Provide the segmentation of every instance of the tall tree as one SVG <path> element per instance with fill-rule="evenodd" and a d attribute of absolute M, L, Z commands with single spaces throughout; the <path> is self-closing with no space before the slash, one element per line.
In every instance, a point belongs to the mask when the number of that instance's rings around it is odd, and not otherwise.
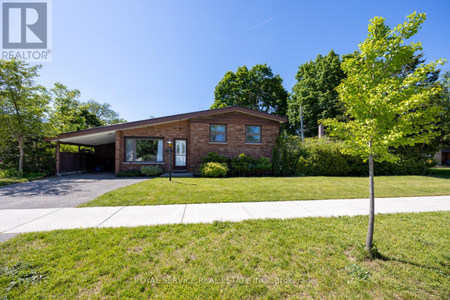
<path fill-rule="evenodd" d="M 85 104 L 87 108 L 88 111 L 96 116 L 102 121 L 104 125 L 109 125 L 121 123 L 126 122 L 126 120 L 122 118 L 120 118 L 119 113 L 115 112 L 117 111 L 112 110 L 111 105 L 107 103 L 102 104 L 94 100 L 88 100 Z"/>
<path fill-rule="evenodd" d="M 293 93 L 288 103 L 288 113 L 289 121 L 294 128 L 299 129 L 300 125 L 300 106 L 302 107 L 305 132 L 305 136 L 317 136 L 318 120 L 326 118 L 342 118 L 344 115 L 344 108 L 342 104 L 338 99 L 336 88 L 346 76 L 341 68 L 341 59 L 332 49 L 327 56 L 318 55 L 315 61 L 310 61 L 304 64 L 300 65 L 296 76 L 297 82 L 293 88 Z"/>
<path fill-rule="evenodd" d="M 441 82 L 443 89 L 440 99 L 438 100 L 444 109 L 441 115 L 441 120 L 440 124 L 441 134 L 440 144 L 439 146 L 446 149 L 450 149 L 450 71 L 448 71 L 441 76 L 440 84 Z"/>
<path fill-rule="evenodd" d="M 123 121 L 117 112 L 113 111 L 107 103 L 101 104 L 93 100 L 89 100 L 86 104 L 80 101 L 80 91 L 76 89 L 71 90 L 61 83 L 55 83 L 54 87 L 50 90 L 53 103 L 53 108 L 50 117 L 50 122 L 53 126 L 53 136 L 63 132 L 75 131 L 94 127 L 115 124 Z"/>
<path fill-rule="evenodd" d="M 279 115 L 286 115 L 287 109 L 287 100 L 289 95 L 282 85 L 282 79 L 278 74 L 274 75 L 270 67 L 265 64 L 254 65 L 250 70 L 245 66 L 239 67 L 236 72 L 229 71 L 225 74 L 223 79 L 216 85 L 214 96 L 215 100 L 210 109 L 236 105 Z"/>
<path fill-rule="evenodd" d="M 50 94 L 52 98 L 52 110 L 50 116 L 50 123 L 53 127 L 53 135 L 56 135 L 60 133 L 78 130 L 83 128 L 78 128 L 75 119 L 79 118 L 79 116 L 75 115 L 79 112 L 79 108 L 81 104 L 79 99 L 80 97 L 80 91 L 76 89 L 71 90 L 63 84 L 58 82 L 54 84 L 54 87 L 50 90 Z"/>
<path fill-rule="evenodd" d="M 374 161 L 395 161 L 397 157 L 388 148 L 429 142 L 438 134 L 436 130 L 438 118 L 443 108 L 433 102 L 433 98 L 440 93 L 440 85 L 426 85 L 420 84 L 427 79 L 428 74 L 435 72 L 439 64 L 443 64 L 442 60 L 420 65 L 406 76 L 400 76 L 402 69 L 418 51 L 422 51 L 421 42 L 404 43 L 417 33 L 425 19 L 425 14 L 413 14 L 407 17 L 407 21 L 391 29 L 385 23 L 385 19 L 380 17 L 374 18 L 369 22 L 367 39 L 359 45 L 360 54 L 343 61 L 342 67 L 347 76 L 337 89 L 340 101 L 344 104 L 348 121 L 344 122 L 334 119 L 327 119 L 323 121 L 333 135 L 339 136 L 347 142 L 346 153 L 360 156 L 369 163 L 370 209 L 366 248 L 370 251 L 373 246 L 374 219 Z"/>
<path fill-rule="evenodd" d="M 3 139 L 12 139 L 17 141 L 19 154 L 18 167 L 19 172 L 23 173 L 24 149 L 24 140 L 43 131 L 44 124 L 44 120 L 48 107 L 49 100 L 43 87 L 36 84 L 34 80 L 38 75 L 38 70 L 41 66 L 40 65 L 32 66 L 24 62 L 14 59 L 12 60 L 0 60 L 0 103 L 1 111 L 0 118 L 2 129 L 0 132 Z"/>

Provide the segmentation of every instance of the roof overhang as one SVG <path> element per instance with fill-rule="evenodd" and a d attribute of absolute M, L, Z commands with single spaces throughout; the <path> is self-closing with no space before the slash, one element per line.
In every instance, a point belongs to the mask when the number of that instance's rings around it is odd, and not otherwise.
<path fill-rule="evenodd" d="M 51 141 L 58 141 L 65 144 L 69 144 L 85 146 L 95 146 L 113 143 L 115 143 L 115 131 L 103 131 L 105 132 L 91 133 L 92 134 L 87 133 L 82 135 L 75 136 L 63 138 L 59 138 L 51 139 Z"/>
<path fill-rule="evenodd" d="M 236 106 L 222 108 L 195 112 L 175 115 L 138 121 L 124 123 L 92 128 L 78 131 L 63 133 L 55 137 L 45 139 L 48 141 L 58 141 L 63 143 L 80 145 L 93 146 L 101 145 L 115 142 L 115 132 L 119 130 L 125 130 L 149 126 L 186 120 L 196 118 L 232 112 L 238 112 L 262 118 L 271 120 L 276 122 L 283 123 L 287 121 L 286 117 L 274 115 L 237 106 Z"/>

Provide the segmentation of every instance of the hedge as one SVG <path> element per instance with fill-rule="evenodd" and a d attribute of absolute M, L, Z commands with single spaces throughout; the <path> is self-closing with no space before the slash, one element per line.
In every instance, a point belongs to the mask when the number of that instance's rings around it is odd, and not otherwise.
<path fill-rule="evenodd" d="M 225 164 L 228 168 L 232 176 L 259 176 L 270 175 L 272 172 L 272 164 L 269 158 L 263 157 L 255 158 L 251 156 L 246 155 L 243 153 L 238 156 L 239 157 L 230 158 L 220 155 L 214 152 L 209 152 L 208 155 L 202 158 L 202 167 L 206 164 L 211 162 L 216 163 Z"/>
<path fill-rule="evenodd" d="M 278 147 L 282 148 L 283 157 L 282 159 L 288 166 L 283 173 L 286 175 L 309 176 L 368 176 L 368 165 L 361 158 L 341 153 L 346 145 L 341 141 L 332 140 L 324 138 L 320 139 L 306 139 L 303 144 L 297 137 L 288 137 L 283 140 Z M 402 149 L 392 149 L 399 158 L 398 162 L 375 162 L 374 169 L 376 175 L 420 175 L 427 174 L 429 169 L 433 164 L 430 157 L 428 157 L 424 154 L 413 150 L 416 148 L 406 148 Z"/>

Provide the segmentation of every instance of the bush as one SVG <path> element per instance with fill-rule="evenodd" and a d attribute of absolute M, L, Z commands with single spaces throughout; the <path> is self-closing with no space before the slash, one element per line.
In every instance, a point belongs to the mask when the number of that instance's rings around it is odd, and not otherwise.
<path fill-rule="evenodd" d="M 155 177 L 160 175 L 163 173 L 163 169 L 159 166 L 154 165 L 156 166 L 143 166 L 140 170 L 141 173 L 146 176 Z"/>
<path fill-rule="evenodd" d="M 271 173 L 272 169 L 272 164 L 269 158 L 263 157 L 259 157 L 261 158 L 256 159 L 254 163 L 254 170 L 257 176 L 258 175 L 266 175 Z"/>
<path fill-rule="evenodd" d="M 280 151 L 278 146 L 275 146 L 273 150 L 272 157 L 272 171 L 274 176 L 278 176 L 281 174 L 280 157 Z"/>
<path fill-rule="evenodd" d="M 17 177 L 21 177 L 21 176 L 18 171 L 19 170 L 13 169 L 7 169 L 3 170 L 0 170 L 0 178 L 6 178 Z"/>
<path fill-rule="evenodd" d="M 232 176 L 259 176 L 268 175 L 272 173 L 272 164 L 269 158 L 263 157 L 256 158 L 248 156 L 243 153 L 237 157 L 230 159 L 224 156 L 219 155 L 213 152 L 209 152 L 207 156 L 202 158 L 202 165 L 200 171 L 201 172 L 203 166 L 204 166 L 208 163 L 215 163 L 224 164 L 230 172 Z"/>
<path fill-rule="evenodd" d="M 289 164 L 294 166 L 296 175 L 311 176 L 368 176 L 368 163 L 363 161 L 361 158 L 348 155 L 341 153 L 346 145 L 341 141 L 335 141 L 323 138 L 324 139 L 306 139 L 305 143 L 295 142 L 286 143 L 287 148 L 291 157 L 296 157 L 293 163 L 289 158 Z M 428 169 L 431 165 L 426 158 L 421 153 L 413 152 L 414 148 L 406 148 L 402 149 L 395 149 L 395 153 L 400 159 L 396 162 L 375 162 L 374 167 L 375 175 L 422 175 L 428 173 Z"/>
<path fill-rule="evenodd" d="M 118 177 L 138 177 L 142 176 L 142 173 L 140 171 L 134 170 L 122 170 L 124 171 L 120 171 L 115 175 Z"/>
<path fill-rule="evenodd" d="M 207 156 L 206 156 L 201 159 L 203 165 L 204 164 L 211 162 L 222 163 L 228 164 L 228 158 L 224 156 L 218 154 L 214 152 L 209 152 Z"/>
<path fill-rule="evenodd" d="M 252 157 L 248 156 L 247 156 L 243 153 L 236 158 L 231 159 L 231 169 L 232 175 L 237 176 L 244 176 L 251 175 L 251 168 L 253 161 Z"/>
<path fill-rule="evenodd" d="M 49 174 L 45 172 L 25 172 L 21 174 L 15 169 L 6 169 L 4 170 L 0 170 L 0 178 L 15 178 L 13 177 L 20 178 L 35 179 L 44 177 Z"/>
<path fill-rule="evenodd" d="M 353 164 L 354 161 L 358 161 L 362 164 L 362 161 L 350 156 L 342 154 L 341 150 L 343 149 L 344 144 L 340 142 L 334 142 L 324 139 L 319 140 L 310 140 L 301 146 L 305 148 L 301 151 L 302 153 L 297 160 L 296 173 L 298 175 L 327 176 L 340 176 L 349 175 L 353 168 L 358 169 L 359 166 Z"/>
<path fill-rule="evenodd" d="M 233 176 L 245 176 L 266 175 L 271 174 L 272 170 L 272 164 L 269 158 L 263 157 L 258 158 L 254 158 L 250 156 L 247 156 L 243 153 L 236 158 L 231 159 L 231 172 Z"/>
<path fill-rule="evenodd" d="M 50 143 L 44 142 L 42 137 L 37 137 L 31 138 L 32 137 L 24 139 L 24 159 L 23 163 L 24 173 L 44 173 L 47 175 L 55 173 L 55 146 Z M 0 147 L 0 159 L 2 160 L 1 167 L 3 169 L 18 169 L 19 155 L 17 139 L 12 138 L 4 141 Z"/>
<path fill-rule="evenodd" d="M 289 153 L 286 147 L 283 147 L 282 151 L 281 160 L 281 175 L 284 176 L 293 175 L 291 171 L 291 167 L 289 163 Z"/>
<path fill-rule="evenodd" d="M 204 177 L 225 177 L 227 174 L 229 170 L 227 164 L 223 163 L 212 162 L 208 162 L 203 164 L 202 164 L 200 168 L 201 175 Z"/>

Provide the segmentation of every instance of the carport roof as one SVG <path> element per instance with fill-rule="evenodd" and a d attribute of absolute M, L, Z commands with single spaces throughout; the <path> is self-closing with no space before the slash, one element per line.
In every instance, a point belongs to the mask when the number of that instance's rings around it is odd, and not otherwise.
<path fill-rule="evenodd" d="M 90 146 L 96 146 L 115 142 L 115 132 L 118 130 L 132 129 L 146 126 L 173 122 L 207 116 L 232 112 L 238 112 L 282 123 L 287 121 L 286 117 L 279 116 L 238 106 L 231 106 L 229 107 L 199 111 L 156 118 L 117 124 L 64 133 L 61 134 L 56 137 L 46 138 L 47 141 L 59 141 L 63 143 Z"/>

